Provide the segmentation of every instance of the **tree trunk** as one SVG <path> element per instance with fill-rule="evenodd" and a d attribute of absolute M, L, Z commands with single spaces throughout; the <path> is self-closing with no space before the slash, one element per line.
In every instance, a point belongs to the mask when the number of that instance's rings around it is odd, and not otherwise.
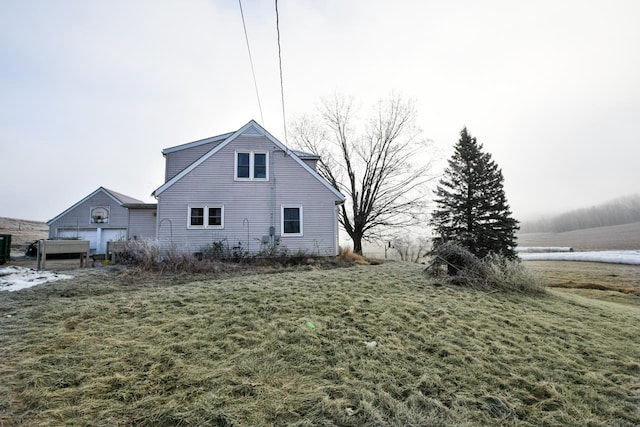
<path fill-rule="evenodd" d="M 354 245 L 353 252 L 362 255 L 362 235 L 353 235 L 352 237 L 351 235 Z"/>

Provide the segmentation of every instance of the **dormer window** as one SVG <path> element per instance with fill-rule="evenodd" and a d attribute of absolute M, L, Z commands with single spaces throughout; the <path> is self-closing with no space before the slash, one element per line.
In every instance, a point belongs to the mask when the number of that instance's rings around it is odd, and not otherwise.
<path fill-rule="evenodd" d="M 249 181 L 268 181 L 268 152 L 255 152 L 251 151 L 249 152 L 235 152 L 235 180 L 240 181 L 248 180 Z"/>

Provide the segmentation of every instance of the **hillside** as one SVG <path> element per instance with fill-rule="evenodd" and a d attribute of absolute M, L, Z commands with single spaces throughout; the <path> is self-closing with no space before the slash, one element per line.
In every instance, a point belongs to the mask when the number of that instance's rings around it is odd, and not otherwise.
<path fill-rule="evenodd" d="M 527 233 L 542 232 L 564 232 L 590 228 L 611 226 L 629 224 L 640 222 L 640 194 L 637 194 L 615 199 L 592 207 L 579 209 L 552 216 L 529 221 L 523 221 L 520 225 L 522 231 Z"/>
<path fill-rule="evenodd" d="M 0 217 L 0 234 L 12 234 L 12 248 L 18 250 L 24 250 L 27 243 L 36 240 L 46 238 L 48 237 L 48 226 L 43 222 L 18 219 L 2 217 Z"/>
<path fill-rule="evenodd" d="M 531 246 L 567 246 L 572 247 L 576 250 L 636 250 L 640 249 L 640 222 L 630 224 L 602 227 L 591 228 L 559 233 L 518 233 L 517 245 L 526 247 Z"/>
<path fill-rule="evenodd" d="M 0 296 L 0 425 L 188 425 L 359 426 L 452 425 L 467 426 L 510 425 L 529 426 L 552 425 L 632 426 L 640 424 L 638 408 L 638 382 L 640 353 L 638 311 L 635 307 L 587 299 L 559 290 L 539 297 L 483 292 L 439 283 L 422 275 L 423 265 L 398 263 L 337 269 L 190 278 L 169 277 L 103 268 L 76 270 L 73 278 Z"/>

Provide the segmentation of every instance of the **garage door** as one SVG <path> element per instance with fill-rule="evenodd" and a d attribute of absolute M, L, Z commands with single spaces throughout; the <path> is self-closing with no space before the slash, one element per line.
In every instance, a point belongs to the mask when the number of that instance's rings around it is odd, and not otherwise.
<path fill-rule="evenodd" d="M 106 253 L 107 242 L 112 241 L 122 241 L 127 239 L 127 229 L 102 229 L 102 237 L 101 250 L 97 253 Z"/>
<path fill-rule="evenodd" d="M 89 240 L 90 242 L 90 248 L 92 252 L 96 250 L 97 246 L 97 232 L 95 229 L 91 230 L 75 229 L 58 229 L 57 237 L 70 239 Z"/>
<path fill-rule="evenodd" d="M 89 240 L 91 252 L 98 253 L 106 253 L 106 245 L 108 241 L 126 240 L 126 229 L 102 229 L 99 237 L 97 229 L 58 229 L 57 237 L 64 238 L 70 238 L 84 240 Z"/>

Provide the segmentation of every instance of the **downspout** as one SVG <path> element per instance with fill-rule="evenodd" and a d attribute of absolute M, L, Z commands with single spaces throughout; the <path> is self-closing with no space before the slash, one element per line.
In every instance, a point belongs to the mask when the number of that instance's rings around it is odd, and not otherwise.
<path fill-rule="evenodd" d="M 160 204 L 158 201 L 158 196 L 155 191 L 150 195 L 156 200 L 156 226 L 155 239 L 158 243 L 159 241 L 160 223 L 159 218 L 160 220 Z"/>

